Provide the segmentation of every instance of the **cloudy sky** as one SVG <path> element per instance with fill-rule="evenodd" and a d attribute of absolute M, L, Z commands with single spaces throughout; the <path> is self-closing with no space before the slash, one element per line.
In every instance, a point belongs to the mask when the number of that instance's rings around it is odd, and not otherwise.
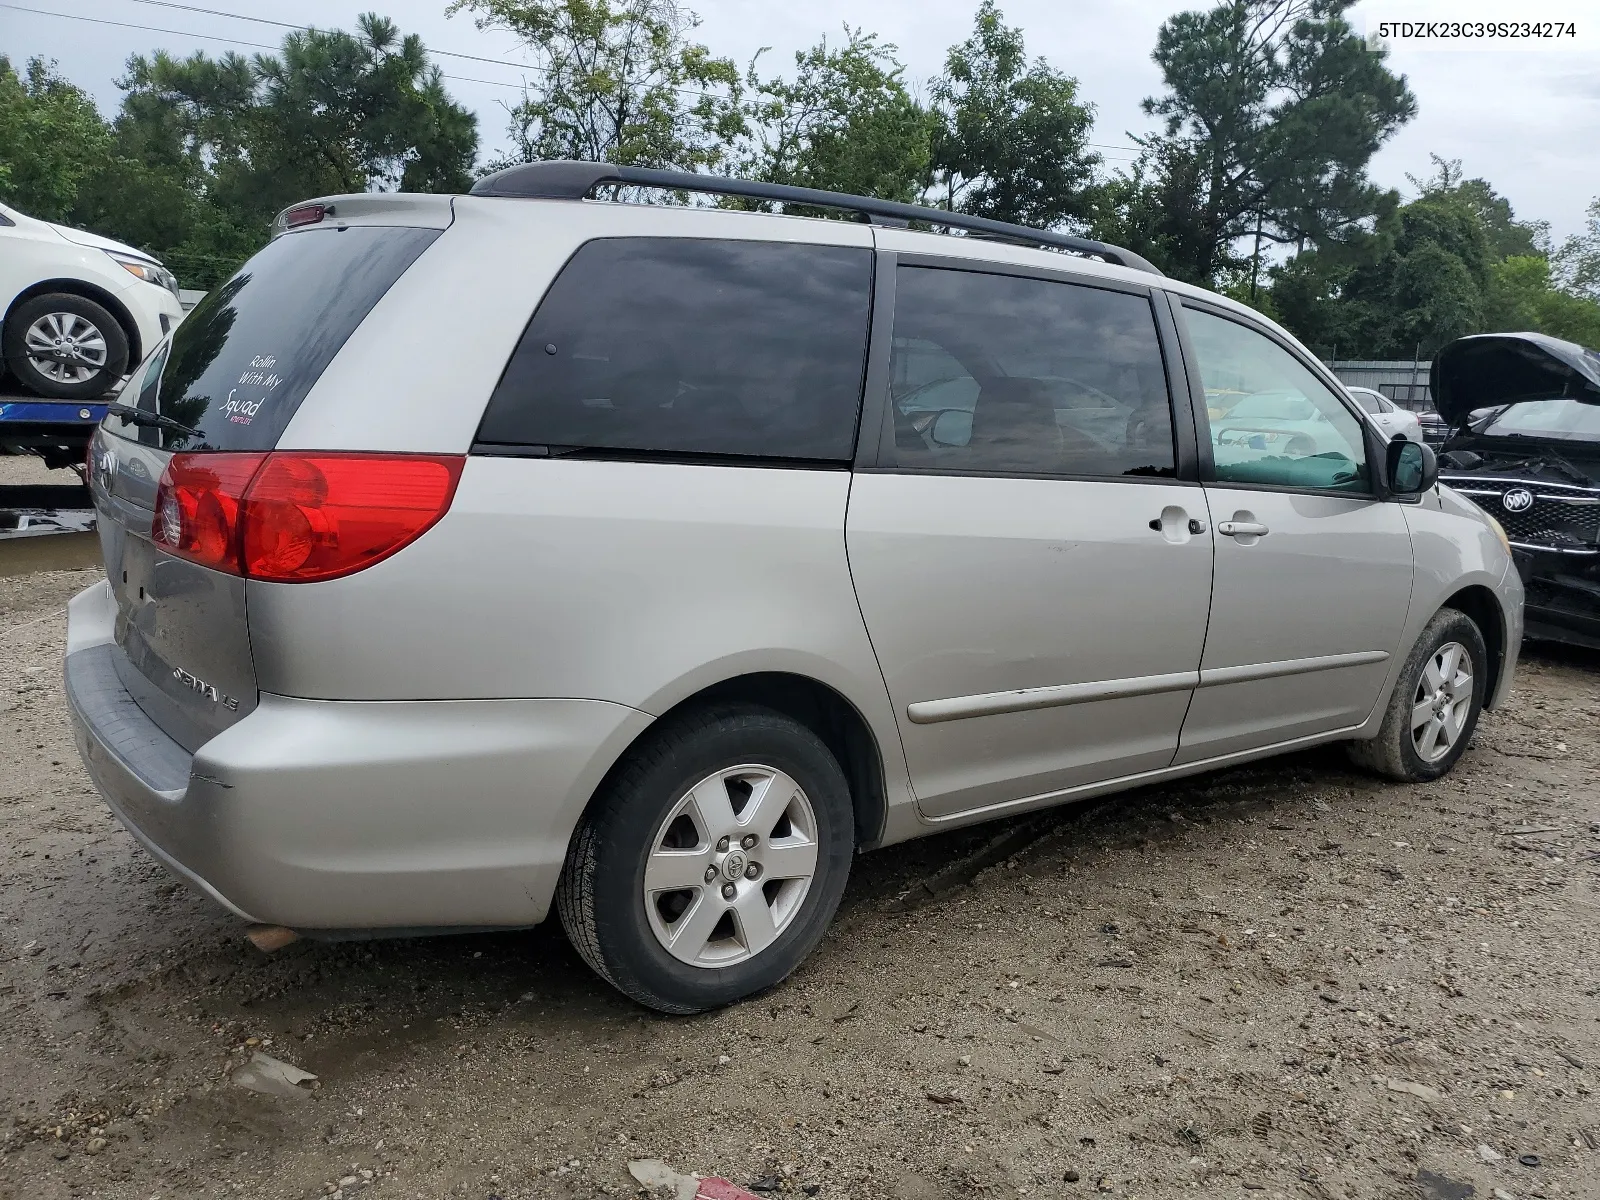
<path fill-rule="evenodd" d="M 1462 160 L 1468 174 L 1484 177 L 1510 199 L 1521 218 L 1547 220 L 1558 239 L 1581 228 L 1585 206 L 1600 193 L 1600 11 L 1591 0 L 1365 0 L 1352 11 L 1358 27 L 1374 31 L 1379 20 L 1465 19 L 1571 21 L 1578 38 L 1526 49 L 1456 49 L 1461 43 L 1391 42 L 1393 67 L 1407 76 L 1419 100 L 1420 114 L 1379 153 L 1371 168 L 1376 181 L 1413 195 L 1407 174 L 1431 174 L 1430 153 Z M 108 114 L 119 102 L 115 81 L 128 54 L 163 47 L 173 52 L 251 50 L 245 43 L 276 44 L 283 31 L 267 24 L 210 15 L 151 0 L 0 0 L 0 50 L 17 62 L 37 54 L 56 59 L 65 74 L 92 93 Z M 1175 10 L 1203 5 L 1169 0 L 1001 0 L 1007 20 L 1025 28 L 1029 50 L 1081 79 L 1082 95 L 1098 108 L 1094 138 L 1111 167 L 1131 161 L 1128 134 L 1148 128 L 1139 100 L 1161 88 L 1150 54 L 1159 24 Z M 915 83 L 937 73 L 947 47 L 967 36 L 976 0 L 688 0 L 703 18 L 698 36 L 715 51 L 743 63 L 764 46 L 771 69 L 790 63 L 792 51 L 837 33 L 845 23 L 859 24 L 897 45 Z M 185 0 L 192 7 L 327 27 L 352 24 L 357 13 L 374 8 L 421 35 L 430 48 L 494 58 L 504 65 L 439 57 L 455 96 L 478 112 L 487 151 L 504 142 L 501 102 L 515 98 L 522 54 L 511 37 L 476 30 L 468 17 L 445 18 L 443 0 Z"/>

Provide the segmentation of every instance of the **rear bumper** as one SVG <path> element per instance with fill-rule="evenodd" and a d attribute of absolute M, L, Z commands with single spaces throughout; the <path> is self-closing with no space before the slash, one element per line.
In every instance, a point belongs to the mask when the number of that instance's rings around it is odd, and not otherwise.
<path fill-rule="evenodd" d="M 255 711 L 190 755 L 144 714 L 117 678 L 106 618 L 115 608 L 103 583 L 76 597 L 70 606 L 66 690 L 81 756 L 110 808 L 142 844 L 189 884 L 244 918 L 309 931 L 410 930 L 535 924 L 545 917 L 573 828 L 604 772 L 652 718 L 626 706 L 583 700 L 348 702 L 303 700 L 263 694 Z"/>

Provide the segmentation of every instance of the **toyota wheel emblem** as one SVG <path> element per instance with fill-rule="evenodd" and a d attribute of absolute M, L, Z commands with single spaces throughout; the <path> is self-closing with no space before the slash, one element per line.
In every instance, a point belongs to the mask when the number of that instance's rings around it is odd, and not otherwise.
<path fill-rule="evenodd" d="M 1534 495 L 1529 489 L 1522 487 L 1516 487 L 1506 491 L 1502 498 L 1502 505 L 1507 512 L 1523 512 L 1529 509 L 1534 501 Z"/>

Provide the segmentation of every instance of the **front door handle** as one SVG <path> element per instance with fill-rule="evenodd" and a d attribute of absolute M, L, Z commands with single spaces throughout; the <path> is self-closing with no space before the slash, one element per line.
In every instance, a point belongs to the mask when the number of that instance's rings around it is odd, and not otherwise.
<path fill-rule="evenodd" d="M 1217 523 L 1217 532 L 1227 536 L 1259 536 L 1266 535 L 1269 531 L 1267 526 L 1259 522 L 1230 520 Z"/>

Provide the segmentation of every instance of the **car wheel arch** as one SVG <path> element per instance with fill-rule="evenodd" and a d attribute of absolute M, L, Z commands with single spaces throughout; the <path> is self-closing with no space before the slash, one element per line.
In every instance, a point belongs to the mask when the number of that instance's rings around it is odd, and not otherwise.
<path fill-rule="evenodd" d="M 1488 654 L 1488 676 L 1485 687 L 1485 708 L 1489 707 L 1492 698 L 1498 694 L 1499 681 L 1505 666 L 1507 647 L 1507 622 L 1497 598 L 1489 587 L 1479 584 L 1472 584 L 1458 590 L 1440 604 L 1440 609 L 1453 608 L 1465 614 L 1477 625 L 1484 639 Z"/>
<path fill-rule="evenodd" d="M 117 321 L 128 342 L 129 349 L 127 366 L 130 371 L 143 361 L 144 349 L 137 324 L 126 306 L 111 292 L 87 281 L 70 278 L 55 278 L 40 281 L 21 290 L 12 298 L 0 327 L 9 321 L 17 307 L 39 296 L 51 294 L 72 294 L 91 301 L 104 307 Z"/>
<path fill-rule="evenodd" d="M 870 848 L 881 842 L 887 821 L 887 791 L 882 748 L 870 724 L 854 703 L 835 688 L 810 676 L 779 671 L 755 671 L 718 680 L 682 698 L 664 711 L 623 748 L 589 798 L 574 827 L 573 836 L 581 829 L 590 806 L 606 791 L 606 782 L 628 759 L 632 751 L 666 720 L 684 712 L 714 704 L 747 703 L 769 708 L 799 722 L 816 734 L 836 757 L 849 785 L 855 814 L 857 848 Z"/>

